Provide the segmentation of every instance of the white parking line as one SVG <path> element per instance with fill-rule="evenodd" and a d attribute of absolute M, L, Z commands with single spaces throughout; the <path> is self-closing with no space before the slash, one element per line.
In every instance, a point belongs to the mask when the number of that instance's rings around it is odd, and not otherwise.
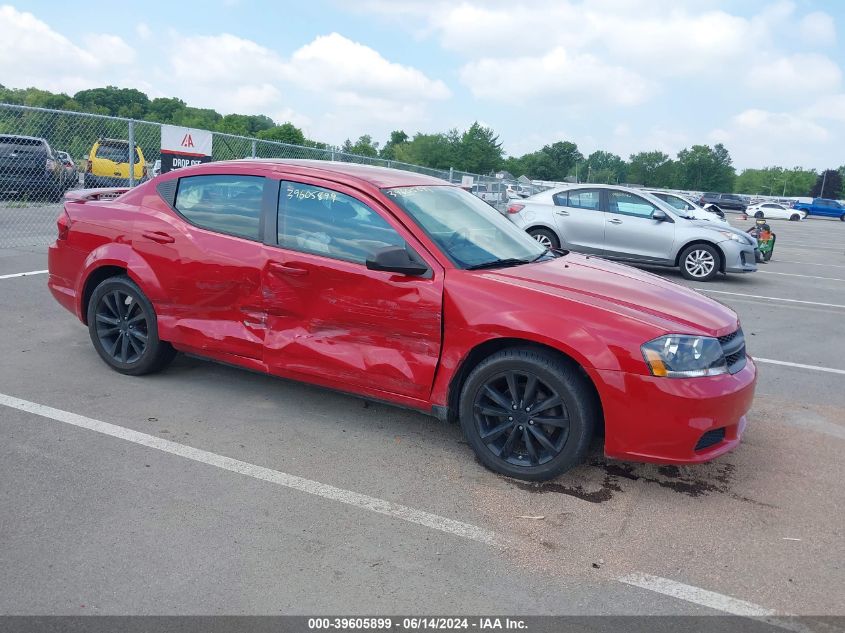
<path fill-rule="evenodd" d="M 769 274 L 787 276 L 807 278 L 835 281 L 845 281 L 845 279 L 839 278 L 833 278 L 821 276 L 817 276 L 800 274 L 758 270 L 757 273 L 760 274 Z"/>
<path fill-rule="evenodd" d="M 5 279 L 15 278 L 36 275 L 44 274 L 48 273 L 48 270 L 39 270 L 37 271 L 32 271 L 12 274 L 0 275 L 0 280 Z"/>
<path fill-rule="evenodd" d="M 754 359 L 755 362 L 772 364 L 802 369 L 806 369 L 830 373 L 845 375 L 845 370 L 841 369 L 810 365 L 790 362 L 776 360 L 763 358 L 759 358 L 755 356 Z"/>
<path fill-rule="evenodd" d="M 499 541 L 491 530 L 366 495 L 325 484 L 174 442 L 130 429 L 0 393 L 0 404 L 15 409 L 110 436 L 215 467 L 373 512 L 400 519 L 436 530 L 489 545 L 498 545 Z"/>
<path fill-rule="evenodd" d="M 841 268 L 845 268 L 845 266 L 833 264 L 804 262 L 801 262 L 778 259 L 771 263 L 781 263 L 802 265 L 819 266 L 826 267 Z"/>
<path fill-rule="evenodd" d="M 733 292 L 713 290 L 702 287 L 693 286 L 694 289 L 702 292 L 714 294 L 720 294 L 752 298 L 757 299 L 773 301 L 778 301 L 792 303 L 813 305 L 826 307 L 841 308 L 845 309 L 845 305 L 841 304 L 834 304 L 810 301 L 757 295 Z"/>
<path fill-rule="evenodd" d="M 776 611 L 748 602 L 725 595 L 657 576 L 641 573 L 633 573 L 617 579 L 622 583 L 646 589 L 665 595 L 727 613 L 739 616 L 754 617 L 764 617 L 777 615 Z"/>

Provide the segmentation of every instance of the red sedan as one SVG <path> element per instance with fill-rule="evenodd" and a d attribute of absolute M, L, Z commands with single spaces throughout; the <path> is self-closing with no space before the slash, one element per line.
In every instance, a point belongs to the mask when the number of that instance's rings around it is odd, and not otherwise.
<path fill-rule="evenodd" d="M 94 347 L 109 367 L 134 376 L 162 369 L 180 351 L 409 407 L 458 422 L 483 464 L 512 477 L 544 481 L 582 462 L 592 437 L 603 428 L 606 454 L 613 458 L 683 464 L 711 460 L 739 444 L 757 377 L 735 312 L 691 290 L 629 267 L 564 251 L 546 250 L 476 197 L 441 180 L 404 171 L 321 161 L 249 161 L 209 163 L 169 173 L 132 189 L 72 192 L 58 221 L 58 238 L 49 253 L 49 287 L 56 299 L 88 326 Z"/>

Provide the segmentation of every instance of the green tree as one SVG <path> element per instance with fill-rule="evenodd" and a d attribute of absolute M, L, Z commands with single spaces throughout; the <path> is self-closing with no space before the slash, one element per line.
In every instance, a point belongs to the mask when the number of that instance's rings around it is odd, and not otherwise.
<path fill-rule="evenodd" d="M 462 170 L 482 174 L 490 173 L 500 167 L 502 162 L 502 146 L 493 130 L 489 128 L 481 126 L 478 122 L 474 122 L 461 136 L 457 151 L 457 166 Z"/>
<path fill-rule="evenodd" d="M 816 198 L 839 199 L 843 193 L 843 181 L 841 173 L 835 169 L 828 169 L 818 176 L 816 181 L 809 193 L 811 197 Z"/>
<path fill-rule="evenodd" d="M 456 166 L 457 150 L 459 142 L 459 135 L 456 129 L 447 133 L 427 134 L 417 133 L 410 142 L 395 146 L 395 158 L 400 161 L 444 170 Z"/>
<path fill-rule="evenodd" d="M 665 153 L 656 150 L 647 152 L 641 152 L 630 156 L 628 167 L 627 179 L 629 183 L 653 187 L 672 187 L 675 183 L 675 162 Z"/>
<path fill-rule="evenodd" d="M 586 158 L 587 172 L 588 176 L 586 182 L 613 184 L 626 181 L 627 165 L 623 159 L 617 155 L 606 151 L 598 150 L 591 154 Z"/>
<path fill-rule="evenodd" d="M 370 135 L 361 135 L 353 145 L 348 139 L 344 144 L 342 151 L 360 156 L 371 157 L 376 157 L 379 155 L 377 142 L 374 143 Z"/>
<path fill-rule="evenodd" d="M 120 88 L 113 86 L 107 86 L 103 88 L 98 88 L 81 91 L 74 94 L 74 99 L 86 111 L 124 117 L 141 119 L 146 116 L 149 105 L 149 100 L 146 94 L 136 89 Z"/>
<path fill-rule="evenodd" d="M 792 169 L 785 169 L 781 167 L 767 167 L 760 169 L 745 169 L 736 178 L 733 192 L 754 195 L 768 195 L 793 197 L 806 195 L 816 181 L 817 173 L 813 170 L 805 170 L 800 167 L 796 167 Z"/>
<path fill-rule="evenodd" d="M 289 122 L 284 123 L 258 132 L 257 138 L 297 145 L 304 145 L 306 140 L 304 134 L 301 129 Z"/>
<path fill-rule="evenodd" d="M 177 98 L 154 98 L 149 104 L 147 116 L 149 120 L 165 123 L 172 123 L 177 120 L 181 113 L 183 113 L 187 107 L 185 102 Z"/>
<path fill-rule="evenodd" d="M 681 188 L 701 191 L 708 190 L 723 192 L 728 192 L 733 190 L 736 175 L 728 150 L 721 144 L 717 144 L 712 148 L 707 145 L 694 145 L 690 148 L 681 150 L 678 154 L 676 168 L 676 186 Z"/>
<path fill-rule="evenodd" d="M 230 114 L 222 117 L 217 123 L 215 127 L 217 131 L 232 134 L 246 136 L 254 136 L 261 131 L 270 129 L 276 125 L 270 118 L 264 115 L 252 115 Z"/>
<path fill-rule="evenodd" d="M 408 142 L 409 138 L 408 134 L 400 130 L 392 131 L 388 140 L 380 150 L 380 156 L 385 159 L 392 160 L 396 159 L 395 148 Z"/>

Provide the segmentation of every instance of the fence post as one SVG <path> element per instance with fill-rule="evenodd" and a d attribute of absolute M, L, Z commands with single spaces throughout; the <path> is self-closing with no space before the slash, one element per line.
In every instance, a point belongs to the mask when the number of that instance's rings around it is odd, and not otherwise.
<path fill-rule="evenodd" d="M 128 123 L 129 158 L 129 186 L 134 188 L 135 184 L 134 170 L 135 162 L 135 145 L 134 122 L 135 121 L 130 119 Z"/>
<path fill-rule="evenodd" d="M 449 172 L 449 181 L 450 183 L 454 182 L 453 176 L 454 172 L 454 171 L 453 167 L 450 167 Z"/>
<path fill-rule="evenodd" d="M 257 145 L 256 140 L 252 140 L 252 157 L 254 160 L 257 156 L 257 151 L 256 153 Z"/>

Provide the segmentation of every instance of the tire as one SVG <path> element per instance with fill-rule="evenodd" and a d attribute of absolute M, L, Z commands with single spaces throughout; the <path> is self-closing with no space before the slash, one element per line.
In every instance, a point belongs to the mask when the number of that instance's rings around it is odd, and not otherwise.
<path fill-rule="evenodd" d="M 176 355 L 176 350 L 168 343 L 158 338 L 157 320 L 153 306 L 136 284 L 126 276 L 116 276 L 104 280 L 93 291 L 87 309 L 89 332 L 94 347 L 102 359 L 113 369 L 124 374 L 136 376 L 156 372 L 168 365 Z"/>
<path fill-rule="evenodd" d="M 789 219 L 791 221 L 796 222 L 801 220 L 801 218 L 799 214 L 792 214 Z"/>
<path fill-rule="evenodd" d="M 528 231 L 529 235 L 545 247 L 555 249 L 560 248 L 560 240 L 554 232 L 548 229 L 542 228 L 535 228 Z"/>
<path fill-rule="evenodd" d="M 514 478 L 532 481 L 543 481 L 556 477 L 584 461 L 600 413 L 594 392 L 588 381 L 579 371 L 548 352 L 521 348 L 512 348 L 500 351 L 487 358 L 472 370 L 462 388 L 459 405 L 460 423 L 465 437 L 483 465 L 495 472 Z M 535 386 L 532 393 L 526 393 L 532 378 Z M 529 411 L 533 406 L 536 412 L 546 414 L 539 417 Z"/>
<path fill-rule="evenodd" d="M 765 216 L 764 212 L 762 211 L 756 211 L 754 215 L 755 218 L 764 218 Z"/>
<path fill-rule="evenodd" d="M 682 252 L 679 258 L 679 264 L 681 273 L 683 277 L 689 280 L 706 282 L 711 280 L 716 277 L 720 269 L 721 257 L 716 247 L 709 244 L 694 244 L 685 248 Z"/>
<path fill-rule="evenodd" d="M 845 222 L 845 214 L 841 215 L 839 219 L 841 219 L 839 220 Z"/>

